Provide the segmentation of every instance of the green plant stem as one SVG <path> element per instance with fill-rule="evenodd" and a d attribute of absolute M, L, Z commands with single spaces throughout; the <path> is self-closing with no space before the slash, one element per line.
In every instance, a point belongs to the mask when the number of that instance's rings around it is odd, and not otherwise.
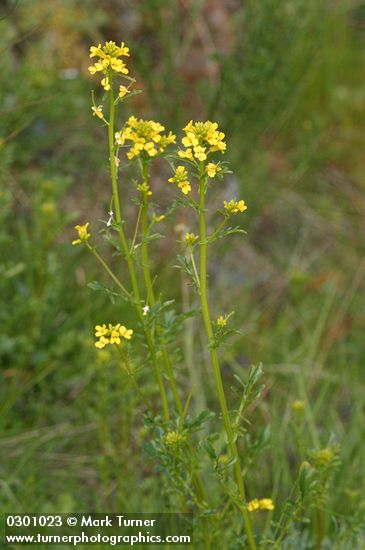
<path fill-rule="evenodd" d="M 143 197 L 141 216 L 142 240 L 141 246 L 142 264 L 142 268 L 146 289 L 148 305 L 152 308 L 156 303 L 150 270 L 148 239 L 148 205 L 147 196 Z M 182 403 L 178 391 L 168 350 L 164 344 L 161 348 L 166 371 L 170 384 L 176 408 L 182 418 L 184 414 Z M 198 500 L 202 503 L 207 502 L 207 495 L 202 481 L 199 475 L 194 472 L 192 479 L 197 492 Z M 202 520 L 205 549 L 209 550 L 211 546 L 210 543 L 210 536 L 207 517 Z M 147 182 L 148 177 L 147 164 L 142 164 L 142 178 Z M 189 449 L 193 454 L 193 447 L 192 442 L 189 438 Z"/>
<path fill-rule="evenodd" d="M 316 549 L 317 550 L 322 550 L 322 543 L 324 531 L 324 518 L 323 511 L 319 509 L 318 508 L 316 512 L 317 528 Z"/>
<path fill-rule="evenodd" d="M 230 451 L 235 460 L 234 465 L 235 476 L 240 495 L 243 505 L 239 507 L 244 523 L 250 549 L 256 550 L 256 546 L 250 520 L 246 506 L 246 500 L 245 489 L 237 446 L 235 440 L 226 400 L 224 390 L 220 369 L 218 354 L 216 349 L 211 346 L 213 342 L 214 338 L 208 303 L 207 278 L 207 250 L 208 246 L 207 239 L 205 207 L 206 176 L 201 175 L 199 183 L 200 201 L 199 219 L 200 223 L 200 297 L 203 320 L 209 344 L 209 348 L 214 377 L 221 411 Z"/>
<path fill-rule="evenodd" d="M 133 372 L 133 370 L 130 364 L 126 353 L 122 348 L 120 345 L 117 345 L 118 350 L 122 361 L 125 367 L 127 373 L 138 394 L 142 401 L 142 403 L 146 401 L 145 397 L 142 392 L 140 387 L 135 378 Z"/>
<path fill-rule="evenodd" d="M 109 77 L 111 88 L 109 92 L 110 107 L 108 132 L 109 142 L 109 158 L 113 197 L 119 238 L 124 252 L 128 267 L 134 296 L 134 301 L 136 309 L 144 330 L 148 347 L 158 383 L 163 410 L 165 420 L 169 420 L 170 417 L 167 397 L 162 375 L 157 359 L 156 352 L 150 330 L 145 325 L 141 303 L 139 288 L 134 264 L 123 229 L 117 179 L 116 168 L 114 156 L 114 135 L 115 113 L 115 108 L 112 77 L 111 73 Z"/>
<path fill-rule="evenodd" d="M 141 253 L 142 257 L 142 268 L 147 295 L 148 306 L 153 307 L 156 303 L 149 266 L 148 235 L 148 216 L 147 212 L 148 208 L 147 199 L 145 196 L 143 202 L 141 219 L 142 233 Z M 166 371 L 170 384 L 176 408 L 179 414 L 182 415 L 183 409 L 180 397 L 178 392 L 171 362 L 166 346 L 162 345 L 161 351 Z"/>
<path fill-rule="evenodd" d="M 86 242 L 87 247 L 93 254 L 101 264 L 116 284 L 123 292 L 125 294 L 127 298 L 131 300 L 131 297 L 129 293 L 124 286 L 115 275 L 108 266 L 104 260 L 99 254 L 94 247 L 93 247 L 88 243 Z"/>

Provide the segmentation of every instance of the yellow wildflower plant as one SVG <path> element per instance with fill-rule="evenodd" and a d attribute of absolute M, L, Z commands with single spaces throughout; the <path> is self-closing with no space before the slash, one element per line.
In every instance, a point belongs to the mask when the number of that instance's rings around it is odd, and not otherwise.
<path fill-rule="evenodd" d="M 253 512 L 259 510 L 274 510 L 275 507 L 273 503 L 272 499 L 266 498 L 260 500 L 256 498 L 247 503 L 247 508 L 249 512 Z"/>
<path fill-rule="evenodd" d="M 191 191 L 191 186 L 189 181 L 188 180 L 188 174 L 184 166 L 180 165 L 176 167 L 176 169 L 173 177 L 169 178 L 168 181 L 170 183 L 176 183 L 183 193 L 186 195 Z"/>
<path fill-rule="evenodd" d="M 232 200 L 228 202 L 224 200 L 224 208 L 229 215 L 234 214 L 242 213 L 243 212 L 247 209 L 247 205 L 246 205 L 244 200 L 242 200 L 236 201 Z"/>
<path fill-rule="evenodd" d="M 183 129 L 185 135 L 182 139 L 182 145 L 187 149 L 178 151 L 179 157 L 191 160 L 195 159 L 199 161 L 203 161 L 207 159 L 208 154 L 218 151 L 224 153 L 226 149 L 226 144 L 224 141 L 225 133 L 218 131 L 218 123 L 209 121 L 203 122 L 196 122 L 190 121 Z"/>
<path fill-rule="evenodd" d="M 100 43 L 98 46 L 91 46 L 90 51 L 90 58 L 97 57 L 99 58 L 94 64 L 89 67 L 89 72 L 93 75 L 100 71 L 105 77 L 101 80 L 101 84 L 106 91 L 110 91 L 110 75 L 115 74 L 123 76 L 128 74 L 129 71 L 121 57 L 125 56 L 129 56 L 129 48 L 122 42 L 120 46 L 117 46 L 114 41 L 105 42 L 103 47 Z"/>
<path fill-rule="evenodd" d="M 85 223 L 87 224 L 81 225 L 77 225 L 73 228 L 78 232 L 78 239 L 72 241 L 72 245 L 75 245 L 84 243 L 89 239 L 91 235 L 89 234 L 87 230 L 89 225 L 89 222 Z"/>
<path fill-rule="evenodd" d="M 95 343 L 95 347 L 100 349 L 104 348 L 107 344 L 120 344 L 122 338 L 129 340 L 132 338 L 133 333 L 133 329 L 128 329 L 123 325 L 119 323 L 115 325 L 109 323 L 107 328 L 106 324 L 100 325 L 95 325 L 95 337 L 99 339 Z"/>
<path fill-rule="evenodd" d="M 168 134 L 162 134 L 166 128 L 159 123 L 152 120 L 137 119 L 136 117 L 130 116 L 123 129 L 115 133 L 115 141 L 118 146 L 124 146 L 130 142 L 130 147 L 126 157 L 130 160 L 144 152 L 149 157 L 153 157 L 160 153 L 163 153 L 166 148 L 169 144 L 175 143 L 177 137 L 171 132 Z"/>

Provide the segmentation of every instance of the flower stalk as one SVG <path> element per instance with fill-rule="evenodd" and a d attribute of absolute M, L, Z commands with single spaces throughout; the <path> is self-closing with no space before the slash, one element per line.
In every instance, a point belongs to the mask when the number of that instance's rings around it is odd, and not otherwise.
<path fill-rule="evenodd" d="M 214 341 L 214 337 L 209 309 L 207 283 L 207 254 L 208 248 L 206 222 L 205 197 L 207 182 L 201 163 L 200 168 L 199 189 L 200 203 L 199 217 L 200 237 L 200 298 L 202 314 L 205 329 L 209 344 L 210 357 L 214 376 L 218 399 L 223 419 L 224 427 L 226 432 L 229 449 L 234 459 L 234 469 L 235 477 L 242 503 L 239 507 L 244 523 L 249 544 L 250 550 L 256 550 L 256 546 L 251 524 L 246 505 L 246 498 L 244 482 L 242 474 L 239 455 L 229 414 L 220 369 L 219 359 L 217 349 L 211 345 Z"/>
<path fill-rule="evenodd" d="M 119 196 L 115 161 L 114 156 L 115 109 L 114 95 L 113 90 L 113 79 L 111 71 L 109 78 L 110 85 L 109 96 L 109 124 L 108 128 L 109 146 L 109 158 L 113 197 L 118 233 L 128 267 L 134 296 L 134 302 L 138 315 L 143 326 L 149 351 L 151 356 L 151 360 L 154 367 L 162 404 L 164 416 L 165 420 L 169 420 L 170 416 L 168 401 L 161 370 L 158 361 L 151 333 L 144 321 L 139 288 L 138 282 L 133 260 L 131 256 L 126 237 L 124 233 L 121 212 Z"/>

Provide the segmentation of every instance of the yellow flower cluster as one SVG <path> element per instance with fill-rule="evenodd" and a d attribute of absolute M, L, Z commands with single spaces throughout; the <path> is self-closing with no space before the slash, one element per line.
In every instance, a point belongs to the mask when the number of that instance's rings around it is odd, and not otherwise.
<path fill-rule="evenodd" d="M 184 435 L 177 431 L 170 431 L 165 435 L 165 440 L 166 444 L 170 447 L 177 447 L 181 445 L 185 439 Z"/>
<path fill-rule="evenodd" d="M 217 318 L 216 324 L 221 328 L 225 327 L 227 324 L 227 318 L 221 315 Z"/>
<path fill-rule="evenodd" d="M 194 233 L 186 233 L 185 237 L 184 238 L 185 243 L 189 246 L 193 246 L 198 239 L 198 235 L 197 237 Z"/>
<path fill-rule="evenodd" d="M 104 348 L 107 344 L 120 344 L 122 338 L 129 340 L 131 339 L 133 333 L 133 329 L 128 329 L 123 325 L 119 323 L 115 325 L 109 323 L 108 327 L 104 324 L 95 326 L 95 336 L 100 339 L 96 342 L 95 341 L 95 346 L 100 349 Z"/>
<path fill-rule="evenodd" d="M 169 144 L 175 143 L 176 137 L 171 131 L 167 134 L 161 134 L 166 128 L 159 123 L 151 120 L 138 119 L 132 115 L 127 121 L 125 126 L 120 132 L 116 132 L 115 136 L 115 140 L 118 145 L 124 146 L 126 142 L 130 141 L 132 144 L 127 154 L 128 159 L 132 159 L 145 151 L 149 157 L 153 157 L 160 153 L 162 153 Z"/>
<path fill-rule="evenodd" d="M 98 46 L 92 46 L 90 49 L 90 58 L 97 57 L 99 58 L 94 64 L 89 67 L 89 72 L 93 75 L 100 71 L 106 76 L 101 80 L 101 84 L 106 91 L 110 90 L 110 73 L 115 73 L 121 75 L 127 75 L 129 71 L 124 62 L 120 57 L 125 56 L 129 56 L 129 48 L 122 42 L 119 48 L 114 41 L 105 42 L 103 48 L 100 43 Z"/>
<path fill-rule="evenodd" d="M 142 183 L 137 185 L 136 187 L 137 191 L 141 193 L 143 195 L 150 196 L 152 195 L 152 191 L 150 189 L 149 185 L 145 182 Z"/>
<path fill-rule="evenodd" d="M 232 200 L 228 202 L 224 200 L 224 207 L 228 214 L 237 214 L 241 212 L 243 212 L 247 209 L 247 205 L 246 205 L 244 200 L 242 200 L 236 201 Z"/>
<path fill-rule="evenodd" d="M 226 144 L 224 141 L 225 133 L 218 131 L 218 124 L 210 121 L 202 122 L 196 122 L 190 121 L 183 129 L 185 135 L 182 139 L 182 144 L 187 149 L 178 151 L 179 157 L 191 160 L 205 161 L 208 154 L 217 151 L 224 153 L 226 149 Z"/>
<path fill-rule="evenodd" d="M 275 507 L 272 501 L 272 499 L 266 498 L 259 500 L 258 499 L 254 499 L 249 502 L 247 506 L 248 511 L 251 512 L 259 510 L 273 510 Z"/>
<path fill-rule="evenodd" d="M 86 224 L 82 226 L 80 225 L 76 225 L 75 228 L 78 233 L 79 238 L 73 241 L 72 240 L 72 245 L 76 245 L 85 242 L 89 239 L 91 235 L 89 234 L 87 230 L 89 225 L 88 221 Z"/>
<path fill-rule="evenodd" d="M 188 180 L 188 175 L 186 170 L 185 167 L 180 165 L 176 168 L 174 176 L 168 179 L 169 184 L 170 183 L 176 183 L 181 190 L 185 195 L 189 193 L 191 190 L 191 186 Z"/>

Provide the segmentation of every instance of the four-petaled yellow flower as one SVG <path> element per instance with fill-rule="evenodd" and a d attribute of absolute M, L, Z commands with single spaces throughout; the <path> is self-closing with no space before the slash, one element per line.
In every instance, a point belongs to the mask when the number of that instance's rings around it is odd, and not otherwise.
<path fill-rule="evenodd" d="M 92 106 L 93 116 L 96 116 L 101 119 L 103 118 L 103 106 L 101 105 L 97 106 Z"/>
<path fill-rule="evenodd" d="M 249 502 L 247 506 L 248 511 L 251 512 L 258 510 L 273 510 L 275 507 L 273 503 L 272 499 L 266 498 L 259 500 L 258 499 L 254 499 Z"/>
<path fill-rule="evenodd" d="M 196 159 L 200 161 L 206 161 L 208 154 L 218 151 L 224 153 L 226 149 L 226 144 L 224 141 L 225 133 L 218 131 L 218 124 L 210 121 L 202 122 L 196 122 L 190 121 L 183 129 L 185 135 L 182 139 L 182 145 L 187 149 L 178 151 L 179 157 L 191 160 Z M 208 177 L 214 177 L 215 171 L 214 175 Z M 212 168 L 210 170 L 212 173 Z"/>
<path fill-rule="evenodd" d="M 89 225 L 89 221 L 87 223 L 81 226 L 82 225 L 76 225 L 75 228 L 78 233 L 79 238 L 73 241 L 72 240 L 72 245 L 76 245 L 85 242 L 89 239 L 91 235 L 88 233 L 87 229 Z"/>
<path fill-rule="evenodd" d="M 227 318 L 220 315 L 217 320 L 217 325 L 221 328 L 222 328 L 227 325 Z"/>
<path fill-rule="evenodd" d="M 189 181 L 188 180 L 188 175 L 186 170 L 185 167 L 180 165 L 176 168 L 174 176 L 168 179 L 168 182 L 172 183 L 176 183 L 181 190 L 185 195 L 189 193 L 191 190 L 191 186 Z"/>
<path fill-rule="evenodd" d="M 129 56 L 129 48 L 125 46 L 123 42 L 122 42 L 120 47 L 115 44 L 115 42 L 110 41 L 105 43 L 104 46 L 99 45 L 90 47 L 90 58 L 97 57 L 99 58 L 89 69 L 90 74 L 94 75 L 98 72 L 102 72 L 105 76 L 101 81 L 101 84 L 106 91 L 111 89 L 109 77 L 110 71 L 115 74 L 125 75 L 129 72 L 123 60 L 118 58 L 125 56 Z"/>
<path fill-rule="evenodd" d="M 115 140 L 118 146 L 124 146 L 128 142 L 132 142 L 126 157 L 130 160 L 144 152 L 150 157 L 153 157 L 160 153 L 164 152 L 165 148 L 170 144 L 175 143 L 176 137 L 171 131 L 169 134 L 161 134 L 166 129 L 161 124 L 152 120 L 145 120 L 130 116 L 123 129 L 115 134 Z"/>
<path fill-rule="evenodd" d="M 224 200 L 224 207 L 228 214 L 237 214 L 241 212 L 243 212 L 247 209 L 247 205 L 246 205 L 244 200 L 242 200 L 236 201 L 232 200 L 228 202 Z"/>
<path fill-rule="evenodd" d="M 119 94 L 118 92 L 119 97 L 123 98 L 125 96 L 129 93 L 130 93 L 130 90 L 126 87 L 122 85 L 120 85 L 119 90 Z"/>
<path fill-rule="evenodd" d="M 95 326 L 95 335 L 99 341 L 95 342 L 95 346 L 100 349 L 104 348 L 107 344 L 120 344 L 122 338 L 129 340 L 131 339 L 133 333 L 133 329 L 128 329 L 123 325 L 119 323 L 115 325 L 109 323 L 108 327 L 104 324 Z"/>
<path fill-rule="evenodd" d="M 210 178 L 214 178 L 215 177 L 217 173 L 221 171 L 221 169 L 218 164 L 212 163 L 208 163 L 205 168 L 205 170 L 207 174 Z"/>

